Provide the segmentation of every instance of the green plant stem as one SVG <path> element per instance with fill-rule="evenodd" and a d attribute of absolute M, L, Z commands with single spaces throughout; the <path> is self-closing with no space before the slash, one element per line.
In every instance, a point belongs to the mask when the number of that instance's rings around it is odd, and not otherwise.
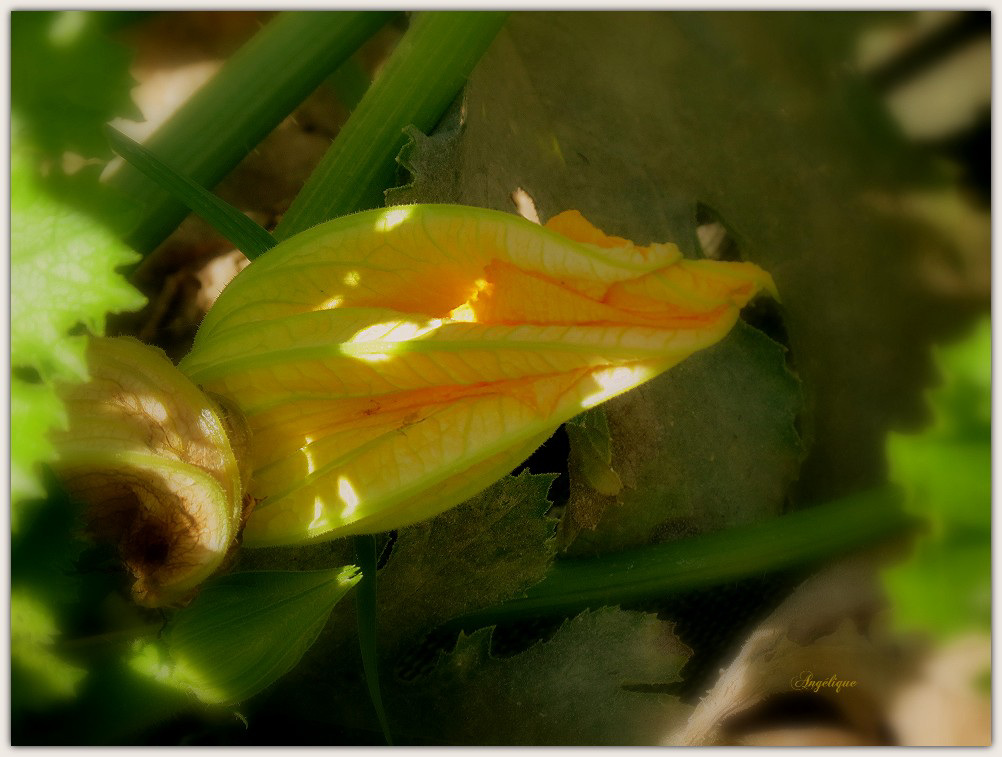
<path fill-rule="evenodd" d="M 505 21 L 507 14 L 500 12 L 425 12 L 417 14 L 383 70 L 372 84 L 275 230 L 275 236 L 281 240 L 326 220 L 352 212 L 383 206 L 383 191 L 394 184 L 396 173 L 396 157 L 406 140 L 403 129 L 410 124 L 426 132 L 432 128 L 461 89 L 470 73 Z"/>
<path fill-rule="evenodd" d="M 272 19 L 263 29 L 229 59 L 222 69 L 145 142 L 145 147 L 176 170 L 202 186 L 212 188 L 278 124 L 392 15 L 387 12 L 285 12 Z M 144 255 L 157 246 L 184 218 L 188 209 L 141 173 L 127 164 L 112 177 L 111 184 L 140 208 L 138 219 L 125 235 L 126 240 Z"/>
<path fill-rule="evenodd" d="M 112 148 L 133 166 L 168 191 L 188 208 L 206 221 L 252 261 L 278 243 L 265 229 L 215 195 L 173 169 L 144 147 L 109 126 L 107 131 Z"/>
<path fill-rule="evenodd" d="M 354 536 L 354 543 L 357 563 L 362 571 L 362 577 L 355 592 L 359 645 L 368 691 L 379 721 L 387 745 L 393 745 L 388 722 L 382 700 L 379 681 L 377 635 L 377 559 L 375 538 L 371 535 Z"/>
<path fill-rule="evenodd" d="M 326 81 L 326 86 L 330 88 L 341 103 L 348 111 L 352 111 L 356 108 L 371 84 L 371 80 L 354 56 L 339 67 Z"/>
<path fill-rule="evenodd" d="M 448 625 L 469 628 L 530 617 L 567 614 L 601 606 L 655 600 L 678 593 L 796 566 L 813 564 L 859 549 L 915 526 L 919 522 L 901 509 L 899 491 L 886 487 L 751 525 L 728 529 L 688 539 L 591 558 L 557 559 L 543 581 L 528 589 L 523 597 L 458 618 Z"/>

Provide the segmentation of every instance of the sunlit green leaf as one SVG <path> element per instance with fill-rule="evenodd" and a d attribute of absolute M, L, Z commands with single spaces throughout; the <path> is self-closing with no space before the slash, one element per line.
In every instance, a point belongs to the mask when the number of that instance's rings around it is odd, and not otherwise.
<path fill-rule="evenodd" d="M 59 634 L 56 620 L 49 609 L 30 593 L 22 591 L 13 591 L 11 595 L 11 691 L 17 707 L 37 707 L 55 700 L 72 698 L 86 671 L 65 661 L 52 651 L 52 643 Z"/>
<path fill-rule="evenodd" d="M 63 412 L 52 391 L 53 380 L 81 380 L 87 375 L 83 354 L 86 338 L 68 335 L 80 323 L 95 333 L 103 333 L 106 312 L 138 308 L 145 300 L 114 268 L 137 258 L 113 233 L 84 214 L 53 198 L 43 186 L 32 145 L 24 134 L 23 124 L 15 115 L 12 127 L 11 168 L 11 349 L 12 382 L 12 490 L 12 530 L 19 530 L 19 503 L 26 497 L 39 495 L 36 464 L 50 458 L 53 450 L 44 436 L 48 429 L 64 420 Z"/>

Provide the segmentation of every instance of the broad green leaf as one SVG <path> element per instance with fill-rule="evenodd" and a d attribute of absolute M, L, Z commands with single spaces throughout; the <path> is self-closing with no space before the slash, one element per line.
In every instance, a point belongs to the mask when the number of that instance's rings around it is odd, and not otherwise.
<path fill-rule="evenodd" d="M 939 357 L 945 383 L 931 393 L 931 401 L 936 417 L 933 427 L 918 435 L 893 434 L 887 439 L 892 478 L 907 490 L 909 509 L 928 521 L 928 533 L 918 538 L 912 556 L 885 573 L 885 582 L 892 600 L 896 622 L 902 627 L 922 630 L 944 636 L 976 628 L 991 629 L 991 325 L 986 319 L 963 341 L 940 350 Z"/>
<path fill-rule="evenodd" d="M 725 226 L 743 258 L 773 273 L 783 301 L 782 315 L 794 363 L 808 395 L 802 425 L 809 452 L 794 493 L 794 502 L 820 501 L 881 483 L 884 477 L 883 438 L 887 428 L 921 420 L 921 388 L 929 374 L 928 342 L 970 316 L 915 284 L 921 258 L 954 267 L 950 243 L 894 209 L 908 192 L 943 180 L 928 160 L 904 141 L 854 67 L 852 57 L 859 30 L 880 20 L 870 13 L 513 13 L 466 88 L 463 124 L 455 140 L 419 140 L 408 159 L 413 166 L 442 166 L 439 175 L 418 176 L 408 202 L 454 202 L 510 210 L 512 192 L 522 187 L 533 199 L 542 218 L 573 206 L 603 229 L 637 241 L 672 240 L 687 254 L 696 252 L 697 209 L 702 205 Z M 451 148 L 455 154 L 431 160 L 418 152 Z"/>
<path fill-rule="evenodd" d="M 174 667 L 172 676 L 207 703 L 234 703 L 251 697 L 291 670 L 316 639 L 334 606 L 360 578 L 356 567 L 348 566 L 332 570 L 301 572 L 279 571 L 230 574 L 207 583 L 190 606 L 179 612 L 169 623 L 164 636 Z"/>
<path fill-rule="evenodd" d="M 469 207 L 419 204 L 361 213 L 314 227 L 269 251 L 230 284 L 207 315 L 181 368 L 196 383 L 237 403 L 252 429 L 253 496 L 260 500 L 244 532 L 247 546 L 268 546 L 392 529 L 423 520 L 467 499 L 520 463 L 565 420 L 653 377 L 722 338 L 736 322 L 740 308 L 761 290 L 774 291 L 768 274 L 750 264 L 683 260 L 672 243 L 639 248 L 628 240 L 605 235 L 573 211 L 560 214 L 541 227 L 516 216 Z"/>
<path fill-rule="evenodd" d="M 608 418 L 612 467 L 623 481 L 622 490 L 612 497 L 599 492 L 581 469 L 571 465 L 571 494 L 562 528 L 564 542 L 573 554 L 591 554 L 638 546 L 765 520 L 783 512 L 787 491 L 797 475 L 803 448 L 794 423 L 804 407 L 800 384 L 786 367 L 784 349 L 756 330 L 740 323 L 725 340 L 635 391 L 609 402 L 603 408 Z M 573 446 L 578 435 L 569 436 Z"/>
<path fill-rule="evenodd" d="M 565 622 L 551 639 L 513 656 L 498 658 L 490 655 L 491 629 L 482 629 L 469 636 L 461 635 L 454 651 L 441 657 L 435 669 L 428 675 L 400 688 L 394 706 L 399 732 L 416 738 L 416 742 L 475 746 L 496 745 L 574 745 L 591 746 L 658 745 L 672 724 L 682 721 L 692 709 L 658 688 L 680 680 L 680 672 L 691 652 L 656 615 L 608 608 L 585 613 Z"/>
<path fill-rule="evenodd" d="M 11 471 L 12 530 L 17 533 L 21 500 L 42 493 L 37 482 L 37 463 L 51 459 L 52 449 L 45 437 L 47 430 L 63 422 L 64 414 L 51 388 L 54 381 L 82 380 L 87 375 L 83 354 L 86 338 L 68 335 L 71 329 L 81 323 L 94 333 L 103 333 L 105 313 L 141 307 L 145 299 L 114 269 L 137 258 L 109 230 L 50 195 L 43 185 L 31 143 L 27 140 L 23 123 L 16 114 L 12 123 L 11 170 L 11 305 L 12 427 Z"/>
<path fill-rule="evenodd" d="M 86 341 L 83 337 L 69 337 L 66 332 L 81 322 L 95 333 L 103 332 L 104 316 L 108 311 L 138 308 L 145 300 L 113 269 L 136 260 L 136 255 L 122 244 L 111 231 L 53 198 L 46 192 L 22 129 L 15 127 L 13 135 L 11 177 L 11 247 L 12 251 L 11 354 L 13 367 L 32 366 L 45 378 L 81 378 L 85 375 L 83 352 Z"/>

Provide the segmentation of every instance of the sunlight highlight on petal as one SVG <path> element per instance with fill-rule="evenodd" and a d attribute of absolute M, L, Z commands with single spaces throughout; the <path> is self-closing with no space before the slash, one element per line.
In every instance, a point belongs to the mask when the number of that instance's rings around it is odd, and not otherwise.
<path fill-rule="evenodd" d="M 389 209 L 385 211 L 379 216 L 375 225 L 375 230 L 379 232 L 388 232 L 408 220 L 412 213 L 412 208 L 407 206 L 402 206 Z"/>
<path fill-rule="evenodd" d="M 315 499 L 313 517 L 307 528 L 312 531 L 322 528 L 326 525 L 327 521 L 325 504 L 322 498 L 318 495 Z"/>
<path fill-rule="evenodd" d="M 400 344 L 419 338 L 436 330 L 443 325 L 443 319 L 432 319 L 422 326 L 417 323 L 408 321 L 393 321 L 374 324 L 361 330 L 340 346 L 342 354 L 366 361 L 377 362 L 389 359 L 399 348 Z"/>
<path fill-rule="evenodd" d="M 321 302 L 317 308 L 317 310 L 329 310 L 337 308 L 342 304 L 344 300 L 343 296 L 337 295 Z"/>
<path fill-rule="evenodd" d="M 346 477 L 342 476 L 338 478 L 338 494 L 345 506 L 340 515 L 341 519 L 348 519 L 354 514 L 359 504 L 359 498 L 354 488 L 350 482 Z"/>
<path fill-rule="evenodd" d="M 590 377 L 600 386 L 600 390 L 584 397 L 581 401 L 581 409 L 587 409 L 595 406 L 658 375 L 662 370 L 653 366 L 640 364 L 629 366 L 621 366 L 593 372 Z"/>

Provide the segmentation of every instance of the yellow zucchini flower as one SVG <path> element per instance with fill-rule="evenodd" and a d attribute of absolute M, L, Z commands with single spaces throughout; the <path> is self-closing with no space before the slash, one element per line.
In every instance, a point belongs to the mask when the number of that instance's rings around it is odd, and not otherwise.
<path fill-rule="evenodd" d="M 635 245 L 626 239 L 605 235 L 575 211 L 562 212 L 543 227 L 507 213 L 451 205 L 414 205 L 363 212 L 319 225 L 280 244 L 239 274 L 223 292 L 202 323 L 193 348 L 179 367 L 194 383 L 237 404 L 251 430 L 249 492 L 258 502 L 243 531 L 246 546 L 281 545 L 393 529 L 429 518 L 475 494 L 522 462 L 564 421 L 659 374 L 724 337 L 736 322 L 741 307 L 761 290 L 775 291 L 770 276 L 753 264 L 684 260 L 674 244 Z"/>

